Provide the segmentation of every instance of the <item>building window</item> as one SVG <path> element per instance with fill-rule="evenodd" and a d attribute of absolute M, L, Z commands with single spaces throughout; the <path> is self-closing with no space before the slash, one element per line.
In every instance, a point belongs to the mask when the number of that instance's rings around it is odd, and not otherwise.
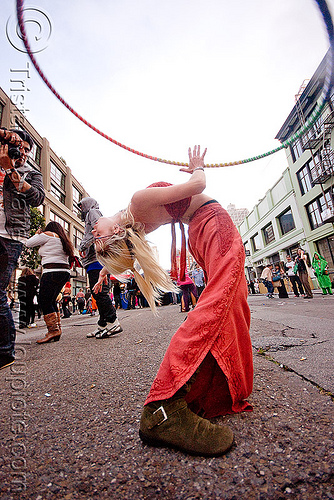
<path fill-rule="evenodd" d="M 262 229 L 263 234 L 266 246 L 272 242 L 275 241 L 275 238 L 272 223 L 270 223 Z"/>
<path fill-rule="evenodd" d="M 84 235 L 83 234 L 82 232 L 75 228 L 73 230 L 73 243 L 75 248 L 78 249 L 79 249 L 79 247 Z"/>
<path fill-rule="evenodd" d="M 29 163 L 35 170 L 36 168 L 36 164 L 39 168 L 40 167 L 41 161 L 41 147 L 38 145 L 34 143 L 31 151 L 29 156 L 29 160 L 33 160 L 34 161 L 29 161 Z"/>
<path fill-rule="evenodd" d="M 320 226 L 324 224 L 321 214 L 325 209 L 329 208 L 333 208 L 333 200 L 330 191 L 327 191 L 325 194 L 320 196 L 306 206 L 306 210 L 308 215 L 309 220 L 311 229 L 315 229 Z"/>
<path fill-rule="evenodd" d="M 65 174 L 51 161 L 51 181 L 63 190 L 65 189 Z"/>
<path fill-rule="evenodd" d="M 15 123 L 15 127 L 13 127 L 19 130 L 24 131 L 26 130 L 21 126 L 21 124 L 20 123 L 16 118 Z"/>
<path fill-rule="evenodd" d="M 330 96 L 329 102 L 331 110 L 332 109 L 334 109 L 334 94 L 333 92 Z"/>
<path fill-rule="evenodd" d="M 69 232 L 69 223 L 63 219 L 59 216 L 57 215 L 52 211 L 50 211 L 50 220 L 57 222 L 63 227 L 66 232 Z"/>
<path fill-rule="evenodd" d="M 65 204 L 65 197 L 64 193 L 57 188 L 52 184 L 51 185 L 50 191 L 53 196 L 63 204 Z"/>
<path fill-rule="evenodd" d="M 307 192 L 311 190 L 313 186 L 312 182 L 312 178 L 309 163 L 306 163 L 303 168 L 298 171 L 297 174 L 297 178 L 299 183 L 301 194 L 303 195 Z"/>
<path fill-rule="evenodd" d="M 276 254 L 271 255 L 268 259 L 270 263 L 274 266 L 276 265 L 274 264 L 279 264 L 280 262 L 280 258 L 279 253 L 274 253 Z"/>
<path fill-rule="evenodd" d="M 249 256 L 250 256 L 249 242 L 247 240 L 244 244 L 244 248 L 246 257 Z"/>
<path fill-rule="evenodd" d="M 332 270 L 334 267 L 334 239 L 333 235 L 328 237 L 324 238 L 316 242 L 318 252 L 323 256 L 328 263 L 330 269 Z"/>
<path fill-rule="evenodd" d="M 250 239 L 253 252 L 255 252 L 261 249 L 261 242 L 260 237 L 258 233 L 257 233 L 252 237 Z"/>
<path fill-rule="evenodd" d="M 295 143 L 290 146 L 291 151 L 293 159 L 293 163 L 294 162 L 303 154 L 303 150 L 302 145 L 300 139 L 298 139 Z"/>
<path fill-rule="evenodd" d="M 306 208 L 311 228 L 314 229 L 318 227 L 323 224 L 322 219 L 320 213 L 320 207 L 317 199 L 315 201 L 307 205 Z"/>
<path fill-rule="evenodd" d="M 3 111 L 4 107 L 2 103 L 0 103 L 0 126 L 2 121 Z"/>
<path fill-rule="evenodd" d="M 282 236 L 283 235 L 289 232 L 295 228 L 295 225 L 292 212 L 290 206 L 285 212 L 278 217 L 278 221 L 280 226 L 281 232 Z"/>
<path fill-rule="evenodd" d="M 321 208 L 321 212 L 328 208 L 333 209 L 333 195 L 331 195 L 330 191 L 327 191 L 325 194 L 320 196 L 319 199 L 320 204 Z"/>
<path fill-rule="evenodd" d="M 53 195 L 58 200 L 62 203 L 65 204 L 65 174 L 54 164 L 52 160 L 51 161 L 51 168 L 50 172 L 51 180 L 51 187 L 50 191 Z"/>
<path fill-rule="evenodd" d="M 36 164 L 40 166 L 41 162 L 41 148 L 40 146 L 36 144 L 36 148 L 34 156 L 34 161 L 35 159 Z"/>
<path fill-rule="evenodd" d="M 82 199 L 83 197 L 81 192 L 73 185 L 72 184 L 73 200 L 73 212 L 79 217 L 81 212 L 78 206 L 78 204 Z"/>

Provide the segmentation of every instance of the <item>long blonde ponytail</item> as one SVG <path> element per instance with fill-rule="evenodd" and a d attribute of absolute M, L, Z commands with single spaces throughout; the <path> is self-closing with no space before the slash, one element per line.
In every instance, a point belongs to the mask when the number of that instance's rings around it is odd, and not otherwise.
<path fill-rule="evenodd" d="M 156 313 L 156 303 L 160 302 L 161 293 L 168 292 L 178 292 L 178 288 L 174 284 L 169 276 L 162 268 L 157 261 L 151 248 L 145 237 L 145 233 L 141 224 L 135 222 L 128 208 L 122 215 L 122 220 L 120 226 L 120 231 L 99 244 L 96 250 L 98 259 L 112 275 L 119 275 L 128 270 L 132 271 L 137 283 L 153 312 Z M 139 272 L 138 267 L 143 271 L 143 275 Z"/>

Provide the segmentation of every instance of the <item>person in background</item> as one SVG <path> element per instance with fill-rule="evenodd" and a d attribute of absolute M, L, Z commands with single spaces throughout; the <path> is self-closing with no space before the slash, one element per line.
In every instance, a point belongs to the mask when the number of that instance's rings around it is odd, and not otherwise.
<path fill-rule="evenodd" d="M 9 285 L 6 290 L 7 292 L 8 302 L 10 310 L 13 310 L 15 305 L 14 293 L 13 292 L 12 287 L 13 286 Z"/>
<path fill-rule="evenodd" d="M 284 265 L 285 270 L 292 286 L 295 297 L 299 297 L 299 295 L 304 295 L 304 290 L 299 277 L 294 271 L 294 268 L 295 264 L 290 255 L 288 253 L 286 257 L 286 262 Z M 298 289 L 297 287 L 298 284 Z"/>
<path fill-rule="evenodd" d="M 297 255 L 295 259 L 295 264 L 297 264 L 297 272 L 306 294 L 303 298 L 309 299 L 313 298 L 313 294 L 310 285 L 309 280 L 309 276 L 307 266 L 307 256 L 302 248 L 299 247 L 297 250 Z"/>
<path fill-rule="evenodd" d="M 96 301 L 94 297 L 92 295 L 91 300 L 91 316 L 95 316 L 96 312 L 97 310 L 98 312 L 98 309 Z"/>
<path fill-rule="evenodd" d="M 289 298 L 285 285 L 284 280 L 284 272 L 281 268 L 279 264 L 275 264 L 275 269 L 272 274 L 273 274 L 273 281 L 274 287 L 277 287 L 278 291 L 279 298 Z"/>
<path fill-rule="evenodd" d="M 250 289 L 252 294 L 255 294 L 256 293 L 255 288 L 254 281 L 252 280 L 251 279 L 249 283 L 249 287 Z"/>
<path fill-rule="evenodd" d="M 33 300 L 35 310 L 35 314 L 37 314 L 38 319 L 41 319 L 42 313 L 38 300 L 39 292 L 39 285 L 36 292 L 36 294 Z"/>
<path fill-rule="evenodd" d="M 25 163 L 34 144 L 32 139 L 28 133 L 22 130 L 10 130 L 0 129 L 0 370 L 9 366 L 15 362 L 15 346 L 16 332 L 11 310 L 8 303 L 6 290 L 23 248 L 23 244 L 29 236 L 30 228 L 30 207 L 39 207 L 43 202 L 45 197 L 42 174 Z M 13 159 L 13 147 L 15 147 L 19 158 Z"/>
<path fill-rule="evenodd" d="M 120 283 L 119 281 L 115 281 L 113 285 L 113 296 L 115 305 L 115 309 L 122 309 L 121 298 L 121 290 Z"/>
<path fill-rule="evenodd" d="M 328 263 L 319 253 L 315 252 L 312 261 L 312 267 L 317 278 L 319 286 L 322 290 L 322 294 L 325 295 L 329 294 L 332 295 L 332 286 L 328 270 Z"/>
<path fill-rule="evenodd" d="M 47 328 L 47 332 L 44 338 L 37 340 L 38 345 L 55 341 L 59 341 L 62 332 L 60 314 L 57 298 L 65 284 L 70 278 L 70 268 L 69 261 L 74 258 L 74 250 L 72 244 L 61 225 L 56 222 L 52 221 L 47 224 L 44 230 L 39 229 L 35 235 L 29 239 L 25 243 L 28 248 L 39 247 L 39 253 L 42 259 L 42 264 L 43 270 L 40 283 L 39 298 L 39 303 L 42 310 Z"/>
<path fill-rule="evenodd" d="M 36 296 L 38 285 L 39 287 L 39 281 L 37 277 L 34 273 L 32 269 L 25 267 L 22 272 L 18 280 L 18 296 L 20 308 L 19 315 L 19 328 L 22 329 L 27 327 L 29 328 L 37 326 L 35 322 L 35 312 L 34 297 Z"/>
<path fill-rule="evenodd" d="M 86 308 L 86 314 L 88 314 L 92 315 L 92 298 L 93 298 L 92 294 L 90 294 L 86 301 L 86 305 L 85 310 Z"/>
<path fill-rule="evenodd" d="M 177 291 L 171 280 L 176 278 L 177 266 L 175 232 L 175 221 L 180 224 L 182 239 L 180 259 L 180 274 L 183 281 L 186 264 L 186 247 L 184 223 L 188 224 L 188 249 L 207 276 L 207 284 L 195 308 L 191 311 L 173 336 L 145 403 L 140 423 L 140 437 L 145 443 L 155 446 L 171 446 L 193 454 L 211 456 L 222 455 L 232 446 L 233 434 L 229 427 L 211 423 L 208 419 L 220 415 L 251 410 L 251 406 L 245 401 L 252 389 L 253 377 L 251 340 L 249 335 L 250 313 L 247 301 L 247 287 L 244 273 L 245 253 L 241 238 L 229 215 L 216 200 L 203 193 L 206 183 L 204 168 L 205 151 L 201 156 L 199 146 L 189 151 L 189 165 L 181 170 L 191 175 L 188 181 L 177 185 L 159 182 L 137 192 L 133 195 L 128 208 L 109 218 L 100 218 L 93 231 L 95 238 L 98 258 L 104 265 L 95 289 L 100 287 L 108 273 L 117 275 L 131 269 L 152 310 L 156 313 L 156 302 L 164 292 Z M 144 235 L 167 223 L 172 223 L 172 268 L 170 277 L 159 265 Z M 144 274 L 138 271 L 138 264 Z"/>
<path fill-rule="evenodd" d="M 199 298 L 200 296 L 203 291 L 205 287 L 204 274 L 203 270 L 199 267 L 197 263 L 196 262 L 194 268 L 192 271 L 192 280 L 193 280 L 197 290 L 197 294 Z"/>
<path fill-rule="evenodd" d="M 256 294 L 260 293 L 259 284 L 258 280 L 256 279 L 255 278 L 254 285 L 254 289 Z"/>
<path fill-rule="evenodd" d="M 92 294 L 90 289 L 91 288 L 87 287 L 85 293 L 85 297 L 86 307 L 87 309 L 87 302 L 91 297 Z"/>
<path fill-rule="evenodd" d="M 71 298 L 72 308 L 72 312 L 75 313 L 76 309 L 76 298 L 74 294 Z"/>
<path fill-rule="evenodd" d="M 185 276 L 183 280 L 179 275 L 177 282 L 177 284 L 180 289 L 182 293 L 181 300 L 181 312 L 190 312 L 190 304 L 194 308 L 198 299 L 197 289 L 193 281 L 189 276 L 187 270 L 185 270 Z"/>
<path fill-rule="evenodd" d="M 63 318 L 68 318 L 72 315 L 69 309 L 69 305 L 71 301 L 71 284 L 69 280 L 65 285 L 62 296 L 62 302 Z"/>
<path fill-rule="evenodd" d="M 82 288 L 80 288 L 75 297 L 77 306 L 80 314 L 83 314 L 83 312 L 85 308 L 85 302 L 86 304 L 85 298 L 85 294 Z"/>
<path fill-rule="evenodd" d="M 273 280 L 273 276 L 272 272 L 273 266 L 272 264 L 267 264 L 267 265 L 263 270 L 261 275 L 260 278 L 267 289 L 267 297 L 270 298 L 275 298 L 273 297 L 274 289 Z"/>
<path fill-rule="evenodd" d="M 134 277 L 132 275 L 132 277 L 127 284 L 128 298 L 128 304 L 127 309 L 135 309 L 136 307 L 136 303 L 137 293 L 139 289 L 139 288 L 136 281 Z"/>
<path fill-rule="evenodd" d="M 96 222 L 102 215 L 99 209 L 98 203 L 94 198 L 88 197 L 84 197 L 78 205 L 81 211 L 81 217 L 85 224 L 85 229 L 84 236 L 80 244 L 79 250 L 82 264 L 88 275 L 89 285 L 98 308 L 99 314 L 99 318 L 97 322 L 97 328 L 93 331 L 87 334 L 88 339 L 94 337 L 99 339 L 108 338 L 123 331 L 118 319 L 116 311 L 109 294 L 110 286 L 110 280 L 103 284 L 99 292 L 95 293 L 93 289 L 99 278 L 99 273 L 103 266 L 98 261 L 96 254 L 92 230 Z"/>

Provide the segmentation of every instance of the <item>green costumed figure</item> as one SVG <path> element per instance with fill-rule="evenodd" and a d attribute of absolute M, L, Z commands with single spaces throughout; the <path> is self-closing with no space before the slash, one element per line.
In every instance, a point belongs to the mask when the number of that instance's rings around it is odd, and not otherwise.
<path fill-rule="evenodd" d="M 328 264 L 326 260 L 319 254 L 315 251 L 312 262 L 312 266 L 316 275 L 319 285 L 324 295 L 327 295 L 327 291 L 332 296 L 332 287 L 330 279 L 327 268 Z"/>

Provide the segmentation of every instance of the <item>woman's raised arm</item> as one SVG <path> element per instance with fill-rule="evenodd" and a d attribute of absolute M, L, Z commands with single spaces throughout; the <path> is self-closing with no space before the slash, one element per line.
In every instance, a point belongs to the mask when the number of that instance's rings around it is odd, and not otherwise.
<path fill-rule="evenodd" d="M 192 153 L 189 147 L 189 167 L 180 169 L 182 171 L 191 174 L 190 179 L 185 183 L 164 187 L 154 187 L 138 191 L 134 194 L 131 200 L 131 206 L 135 211 L 137 208 L 141 211 L 151 206 L 163 205 L 177 201 L 203 192 L 206 186 L 206 180 L 204 170 L 204 159 L 206 152 L 206 148 L 202 156 L 200 153 L 200 146 L 195 146 Z"/>

